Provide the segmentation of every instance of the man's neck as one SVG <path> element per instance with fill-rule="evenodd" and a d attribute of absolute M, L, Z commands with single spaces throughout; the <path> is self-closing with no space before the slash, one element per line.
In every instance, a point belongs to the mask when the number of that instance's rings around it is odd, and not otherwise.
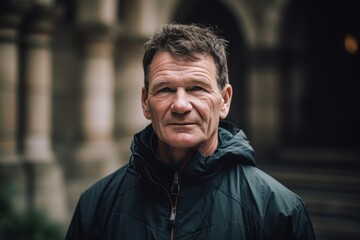
<path fill-rule="evenodd" d="M 194 152 L 198 151 L 205 156 L 209 156 L 213 154 L 215 151 L 217 147 L 217 134 L 216 136 L 212 141 L 208 142 L 208 144 L 203 146 L 198 149 L 194 148 L 178 148 L 172 147 L 167 144 L 163 142 L 159 141 L 158 142 L 156 153 L 157 157 L 159 161 L 164 163 L 176 166 L 180 166 L 191 157 L 194 153 Z"/>
<path fill-rule="evenodd" d="M 157 153 L 156 153 L 159 160 L 160 161 L 166 164 L 174 165 L 175 166 L 179 166 L 192 156 L 195 151 L 194 149 L 173 148 L 168 146 L 169 145 L 165 146 L 164 145 L 160 143 L 158 146 Z"/>

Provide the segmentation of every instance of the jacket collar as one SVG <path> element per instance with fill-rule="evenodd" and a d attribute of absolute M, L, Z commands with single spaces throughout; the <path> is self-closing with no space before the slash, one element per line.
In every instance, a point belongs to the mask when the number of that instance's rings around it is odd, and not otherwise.
<path fill-rule="evenodd" d="M 239 129 L 233 124 L 229 122 L 220 122 L 219 129 L 219 139 L 218 148 L 212 156 L 205 157 L 199 152 L 195 152 L 193 156 L 186 162 L 182 170 L 182 175 L 190 175 L 191 177 L 200 176 L 204 177 L 212 175 L 225 166 L 229 166 L 238 164 L 255 166 L 256 164 L 254 158 L 255 153 L 243 131 Z M 142 131 L 134 135 L 131 147 L 132 155 L 129 165 L 130 167 L 142 171 L 149 171 L 151 175 L 159 166 L 158 162 L 155 157 L 155 152 L 157 145 L 157 137 L 153 129 L 151 123 Z M 176 171 L 173 168 L 172 171 Z"/>

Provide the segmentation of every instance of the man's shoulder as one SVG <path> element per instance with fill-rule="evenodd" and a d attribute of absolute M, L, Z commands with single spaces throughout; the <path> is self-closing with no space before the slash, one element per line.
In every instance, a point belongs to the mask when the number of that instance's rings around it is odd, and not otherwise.
<path fill-rule="evenodd" d="M 243 190 L 246 189 L 251 192 L 260 199 L 264 200 L 265 199 L 271 203 L 277 205 L 284 211 L 290 211 L 298 207 L 303 205 L 303 201 L 297 194 L 282 183 L 277 180 L 262 170 L 256 167 L 248 166 L 243 166 L 243 173 L 245 180 L 243 186 Z"/>
<path fill-rule="evenodd" d="M 84 234 L 88 237 L 84 237 L 80 239 L 90 239 L 90 235 L 103 227 L 109 214 L 110 214 L 112 203 L 118 199 L 118 196 L 127 192 L 138 183 L 136 175 L 130 171 L 128 171 L 128 165 L 124 165 L 112 173 L 102 178 L 86 189 L 81 195 L 74 213 L 73 218 L 69 232 L 70 235 L 75 236 L 81 236 L 77 234 Z M 79 237 L 74 237 L 70 239 L 79 239 Z"/>
<path fill-rule="evenodd" d="M 250 218 L 256 218 L 260 224 L 262 224 L 268 236 L 273 236 L 275 237 L 270 239 L 290 239 L 290 236 L 285 236 L 288 232 L 283 231 L 292 226 L 292 232 L 290 231 L 289 233 L 297 236 L 296 239 L 303 239 L 306 234 L 306 239 L 315 239 L 311 223 L 307 211 L 306 205 L 299 195 L 286 186 L 281 183 L 267 173 L 256 167 L 248 166 L 243 166 L 242 168 L 241 193 L 241 203 L 249 213 Z"/>
<path fill-rule="evenodd" d="M 244 166 L 242 167 L 243 171 L 243 177 L 247 179 L 248 184 L 250 184 L 252 188 L 253 187 L 260 188 L 266 192 L 268 191 L 273 192 L 278 192 L 284 194 L 294 195 L 294 192 L 293 192 L 287 187 L 269 174 L 257 167 L 249 166 Z"/>
<path fill-rule="evenodd" d="M 128 165 L 126 164 L 115 171 L 99 180 L 89 187 L 82 193 L 81 197 L 81 201 L 86 201 L 89 199 L 101 199 L 104 195 L 108 196 L 106 198 L 113 196 L 122 192 L 128 188 L 130 187 L 131 183 L 133 183 L 133 181 L 126 181 L 124 180 L 127 174 L 132 176 L 132 175 L 128 173 L 127 168 L 128 170 Z"/>

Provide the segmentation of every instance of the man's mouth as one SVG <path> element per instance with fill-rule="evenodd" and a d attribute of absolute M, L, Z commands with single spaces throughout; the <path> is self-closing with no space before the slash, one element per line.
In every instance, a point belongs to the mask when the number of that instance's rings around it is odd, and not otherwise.
<path fill-rule="evenodd" d="M 191 125 L 195 125 L 195 123 L 189 122 L 171 122 L 173 123 L 169 123 L 168 125 L 183 126 Z"/>

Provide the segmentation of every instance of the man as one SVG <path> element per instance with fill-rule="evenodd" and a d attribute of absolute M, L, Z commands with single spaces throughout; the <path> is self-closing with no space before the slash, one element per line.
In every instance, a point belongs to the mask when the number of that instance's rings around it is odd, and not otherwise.
<path fill-rule="evenodd" d="M 211 29 L 192 25 L 169 24 L 161 27 L 145 45 L 143 64 L 145 79 L 142 91 L 142 108 L 145 117 L 151 121 L 150 125 L 134 136 L 131 148 L 133 154 L 128 164 L 95 184 L 83 193 L 76 208 L 66 239 L 204 239 L 208 240 L 231 239 L 315 239 L 313 228 L 308 214 L 303 202 L 299 197 L 255 166 L 254 153 L 244 133 L 231 124 L 220 121 L 226 117 L 229 111 L 232 94 L 232 88 L 228 81 L 226 53 L 226 41 L 215 35 Z"/>

